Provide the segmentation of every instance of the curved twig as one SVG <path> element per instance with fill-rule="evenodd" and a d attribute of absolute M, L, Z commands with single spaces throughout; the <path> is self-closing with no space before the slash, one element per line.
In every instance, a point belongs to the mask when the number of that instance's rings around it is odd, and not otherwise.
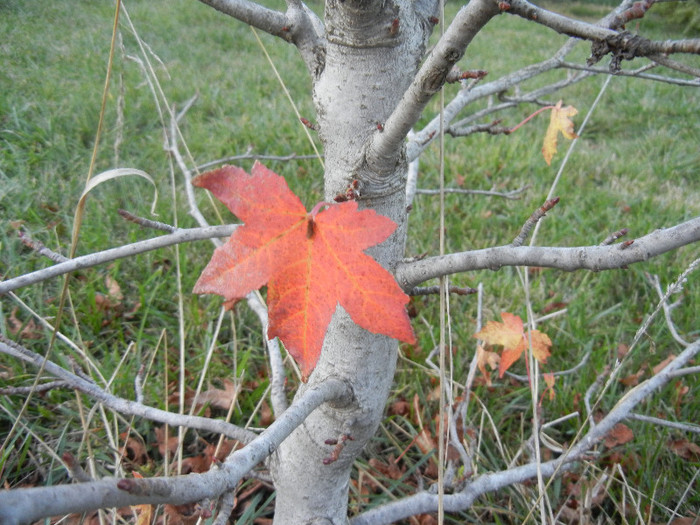
<path fill-rule="evenodd" d="M 118 397 L 104 390 L 88 379 L 79 376 L 63 368 L 51 361 L 44 361 L 43 357 L 8 339 L 0 334 L 0 353 L 4 353 L 38 367 L 44 366 L 46 372 L 63 381 L 69 386 L 91 397 L 106 406 L 124 415 L 133 415 L 173 426 L 181 426 L 203 430 L 225 435 L 244 443 L 250 442 L 257 437 L 257 434 L 221 420 L 203 417 L 183 415 L 169 412 L 145 405 L 141 403 Z"/>

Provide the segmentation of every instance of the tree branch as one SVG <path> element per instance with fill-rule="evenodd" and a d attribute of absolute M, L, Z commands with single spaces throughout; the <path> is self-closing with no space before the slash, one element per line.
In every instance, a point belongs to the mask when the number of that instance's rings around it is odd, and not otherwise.
<path fill-rule="evenodd" d="M 656 375 L 629 391 L 599 423 L 588 431 L 586 435 L 559 458 L 539 464 L 533 463 L 494 473 L 484 474 L 475 478 L 460 492 L 443 496 L 444 509 L 448 512 L 458 512 L 469 508 L 479 496 L 517 483 L 521 483 L 537 476 L 539 471 L 543 477 L 549 477 L 557 474 L 573 461 L 579 460 L 618 423 L 629 416 L 633 408 L 665 385 L 674 377 L 673 372 L 679 369 L 700 353 L 700 341 L 696 341 Z M 424 492 L 366 511 L 350 520 L 351 525 L 375 525 L 388 524 L 414 515 L 435 512 L 438 507 L 438 495 Z"/>
<path fill-rule="evenodd" d="M 375 133 L 369 146 L 366 159 L 370 167 L 378 171 L 387 171 L 376 166 L 395 166 L 397 152 L 401 152 L 403 142 L 411 129 L 420 117 L 424 109 L 435 94 L 440 90 L 453 67 L 462 57 L 469 43 L 491 18 L 498 14 L 497 6 L 489 0 L 474 0 L 461 9 L 424 63 L 399 103 L 385 123 L 381 132 Z"/>
<path fill-rule="evenodd" d="M 490 269 L 495 270 L 505 266 L 533 266 L 554 268 L 569 271 L 580 269 L 587 269 L 595 271 L 620 268 L 636 262 L 645 261 L 653 257 L 689 244 L 700 241 L 700 216 L 673 227 L 657 230 L 633 241 L 604 246 L 562 247 L 516 246 L 508 245 L 426 258 L 416 261 L 399 263 L 395 273 L 397 280 L 404 290 L 411 290 L 426 280 L 455 273 L 477 270 Z"/>
<path fill-rule="evenodd" d="M 493 190 L 484 190 L 455 188 L 445 188 L 443 193 L 447 194 L 451 193 L 455 194 L 476 195 L 499 197 L 510 200 L 519 200 L 522 193 L 531 187 L 529 184 L 513 190 L 501 192 Z M 439 195 L 441 190 L 433 189 L 420 189 L 420 188 L 415 191 L 416 194 L 429 195 Z"/>
<path fill-rule="evenodd" d="M 280 37 L 291 43 L 292 39 L 289 30 L 283 30 L 287 24 L 287 18 L 284 13 L 267 8 L 257 3 L 246 0 L 199 0 L 203 3 L 223 13 L 272 35 Z"/>
<path fill-rule="evenodd" d="M 651 64 L 644 67 L 633 70 L 621 70 L 613 72 L 615 76 L 622 76 L 631 77 L 677 85 L 681 86 L 696 87 L 700 86 L 700 78 L 692 80 L 688 79 L 668 77 L 663 75 L 652 74 L 643 72 L 655 64 Z M 611 74 L 609 68 L 592 66 L 588 66 L 584 64 L 579 64 L 568 62 L 563 62 L 560 67 L 572 70 L 578 70 L 596 74 Z M 687 67 L 683 72 L 688 73 L 694 69 Z M 694 71 L 695 76 L 700 77 L 700 71 Z M 654 57 L 655 63 L 658 57 Z"/>
<path fill-rule="evenodd" d="M 230 236 L 238 225 L 230 224 L 229 225 L 213 226 L 201 228 L 179 229 L 174 233 L 79 257 L 37 271 L 0 282 L 0 295 L 19 288 L 30 285 L 68 273 L 92 267 L 118 259 L 130 257 L 160 248 L 182 243 Z"/>
<path fill-rule="evenodd" d="M 284 13 L 269 9 L 257 3 L 246 0 L 199 0 L 204 4 L 254 27 L 296 45 L 313 78 L 317 78 L 323 70 L 325 63 L 325 42 L 323 25 L 319 18 L 300 0 L 291 0 L 287 1 L 288 10 Z"/>
<path fill-rule="evenodd" d="M 490 107 L 460 121 L 447 130 L 449 132 L 486 116 L 502 109 L 515 106 L 522 102 L 533 102 L 536 98 L 556 91 L 566 86 L 580 81 L 592 74 L 611 74 L 610 68 L 595 67 L 565 62 L 564 58 L 571 52 L 579 40 L 574 37 L 568 41 L 550 58 L 536 64 L 530 65 L 506 75 L 494 81 L 481 84 L 471 89 L 462 89 L 446 106 L 444 112 L 444 123 L 449 124 L 468 105 L 479 99 L 503 93 L 514 86 L 550 70 L 558 68 L 577 69 L 588 74 L 578 76 L 543 87 L 520 97 L 516 100 Z M 421 130 L 413 134 L 407 145 L 407 159 L 410 163 L 426 148 L 437 134 L 440 119 L 436 117 Z M 578 31 L 585 32 L 589 27 L 598 36 L 603 38 L 615 36 L 619 37 L 620 33 L 607 29 L 612 19 L 628 7 L 623 6 L 595 24 L 574 21 L 560 15 L 550 14 L 576 25 Z M 642 73 L 648 66 L 632 72 L 621 70 L 614 73 L 623 76 L 631 76 L 685 86 L 697 86 L 700 80 L 689 80 Z M 681 64 L 658 54 L 651 53 L 647 57 L 662 65 L 691 75 L 700 77 L 698 69 Z M 522 4 L 515 2 L 516 7 Z"/>
<path fill-rule="evenodd" d="M 240 479 L 256 465 L 270 456 L 291 432 L 302 424 L 309 414 L 325 402 L 347 400 L 352 397 L 351 389 L 345 382 L 334 379 L 328 379 L 304 392 L 283 415 L 247 446 L 232 453 L 219 468 L 214 468 L 205 473 L 171 477 L 159 477 L 140 479 L 104 479 L 99 481 L 57 486 L 0 491 L 0 523 L 7 525 L 29 524 L 41 518 L 102 508 L 115 507 L 143 504 L 183 504 L 216 497 L 235 489 Z"/>
<path fill-rule="evenodd" d="M 563 34 L 581 39 L 594 41 L 592 56 L 595 62 L 607 54 L 612 53 L 625 59 L 631 59 L 635 57 L 646 57 L 659 54 L 683 53 L 696 54 L 700 53 L 700 39 L 690 39 L 675 41 L 670 40 L 662 41 L 652 41 L 640 36 L 625 32 L 620 32 L 596 25 L 572 19 L 547 10 L 537 6 L 525 0 L 507 0 L 508 6 L 507 12 L 538 23 Z"/>
<path fill-rule="evenodd" d="M 443 112 L 445 125 L 449 125 L 466 106 L 477 100 L 504 92 L 516 85 L 550 70 L 560 67 L 565 57 L 574 48 L 576 41 L 571 39 L 550 58 L 535 64 L 530 65 L 508 74 L 494 81 L 481 84 L 470 90 L 461 90 L 455 96 L 445 107 Z M 412 140 L 407 144 L 406 155 L 409 162 L 419 156 L 437 134 L 440 118 L 436 117 L 420 131 L 414 134 Z M 471 120 L 462 119 L 456 126 L 463 126 Z M 533 99 L 541 95 L 539 89 L 534 95 Z"/>
<path fill-rule="evenodd" d="M 0 334 L 0 353 L 4 353 L 31 364 L 39 368 L 43 367 L 46 372 L 66 382 L 66 387 L 73 388 L 91 397 L 106 406 L 124 415 L 132 415 L 174 426 L 182 426 L 222 434 L 246 444 L 257 438 L 257 434 L 221 420 L 196 416 L 189 416 L 165 411 L 112 395 L 89 380 L 73 373 L 48 360 L 44 361 L 43 357 L 8 339 Z"/>

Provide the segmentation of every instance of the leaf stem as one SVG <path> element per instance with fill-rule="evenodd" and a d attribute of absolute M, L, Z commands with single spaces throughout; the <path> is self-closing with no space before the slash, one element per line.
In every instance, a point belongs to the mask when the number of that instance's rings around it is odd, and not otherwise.
<path fill-rule="evenodd" d="M 510 128 L 509 133 L 512 133 L 521 127 L 533 118 L 544 111 L 549 110 L 555 108 L 552 104 L 541 108 L 536 111 L 527 117 L 522 121 L 514 127 Z"/>

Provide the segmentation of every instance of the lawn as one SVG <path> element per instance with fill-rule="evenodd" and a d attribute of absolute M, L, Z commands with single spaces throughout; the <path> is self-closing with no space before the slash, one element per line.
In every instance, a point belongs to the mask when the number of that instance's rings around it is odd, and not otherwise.
<path fill-rule="evenodd" d="M 117 167 L 137 168 L 150 174 L 158 189 L 157 220 L 184 227 L 194 226 L 185 201 L 182 178 L 162 146 L 171 116 L 197 95 L 180 123 L 191 167 L 249 151 L 262 156 L 313 155 L 313 149 L 251 29 L 191 0 L 132 1 L 126 5 L 137 36 L 122 13 L 93 174 Z M 27 2 L 0 0 L 0 257 L 1 280 L 50 265 L 17 238 L 20 230 L 64 256 L 69 254 L 74 213 L 90 168 L 107 69 L 114 14 L 112 2 Z M 219 301 L 189 293 L 213 249 L 203 242 L 153 252 L 73 275 L 60 330 L 66 339 L 53 344 L 51 358 L 66 364 L 72 359 L 98 379 L 101 373 L 116 394 L 132 398 L 134 378 L 143 364 L 146 398 L 164 409 L 179 410 L 180 370 L 186 370 L 186 382 L 217 394 L 234 384 L 238 390 L 231 421 L 256 427 L 269 423 L 266 405 L 267 373 L 258 320 L 243 306 L 226 315 L 218 329 Z M 536 244 L 562 246 L 599 244 L 610 232 L 629 227 L 629 239 L 700 215 L 700 90 L 614 76 L 591 116 L 555 190 L 561 201 L 542 223 Z M 453 277 L 454 285 L 484 288 L 482 318 L 497 321 L 502 310 L 525 317 L 528 300 L 536 317 L 558 313 L 537 325 L 554 340 L 548 371 L 568 370 L 590 353 L 588 362 L 579 372 L 557 378 L 555 399 L 543 402 L 541 416 L 550 421 L 583 409 L 583 396 L 599 374 L 626 352 L 640 326 L 659 302 L 648 275 L 669 286 L 700 253 L 696 245 L 623 270 L 598 273 L 528 269 L 528 286 L 519 270 L 482 271 Z M 93 407 L 81 396 L 60 389 L 32 395 L 3 395 L 0 400 L 0 479 L 5 487 L 59 483 L 68 479 L 59 457 L 69 451 L 95 476 L 111 475 L 117 468 L 153 476 L 172 468 L 164 458 L 162 431 L 146 421 L 130 421 Z M 549 192 L 569 142 L 563 141 L 550 168 L 539 151 L 549 117 L 541 115 L 510 136 L 474 135 L 445 142 L 447 187 L 505 191 L 528 186 L 520 200 L 453 194 L 445 198 L 447 252 L 508 244 Z M 601 522 L 666 522 L 678 503 L 681 516 L 700 509 L 700 490 L 687 490 L 700 465 L 697 435 L 631 420 L 632 441 L 599 449 L 604 459 L 552 483 L 548 494 L 555 508 L 587 491 L 598 499 L 592 510 Z M 437 423 L 436 375 L 425 363 L 439 334 L 438 298 L 426 297 L 411 302 L 418 345 L 404 346 L 386 422 L 358 465 L 351 497 L 353 510 L 387 501 L 387 492 L 410 495 L 418 483 L 431 483 L 430 456 L 414 443 L 423 426 L 430 434 Z M 532 418 L 529 387 L 521 381 L 494 378 L 492 387 L 478 376 L 466 434 L 477 448 L 476 473 L 502 468 L 519 455 Z M 117 208 L 148 218 L 154 189 L 143 179 L 128 177 L 100 184 L 88 197 L 76 252 L 82 255 L 156 235 L 120 218 Z M 489 70 L 488 80 L 550 55 L 566 38 L 513 17 L 500 16 L 477 37 L 464 60 L 464 67 Z M 55 321 L 63 279 L 52 280 L 0 298 L 0 333 L 44 354 L 52 335 L 36 316 Z M 613 383 L 595 412 L 603 415 L 635 380 L 649 377 L 652 368 L 680 349 L 662 315 L 649 325 Z M 521 487 L 485 497 L 451 522 L 519 523 L 527 516 L 537 488 Z M 454 379 L 463 384 L 475 349 L 476 296 L 455 296 L 449 303 Z M 314 120 L 309 78 L 293 47 L 259 35 L 301 115 Z M 699 422 L 698 376 L 685 376 L 642 407 L 643 414 L 683 422 Z M 407 256 L 438 253 L 439 198 L 418 194 L 410 216 L 412 230 Z M 309 208 L 323 197 L 322 170 L 316 158 L 264 162 L 283 175 Z M 690 342 L 699 336 L 700 286 L 697 272 L 689 276 L 672 317 L 678 332 Z M 605 81 L 596 76 L 550 98 L 578 107 L 578 129 Z M 241 524 L 269 514 L 269 490 L 249 479 L 250 497 L 237 515 Z M 35 370 L 0 355 L 0 386 L 32 386 Z M 439 155 L 435 146 L 422 157 L 420 188 L 438 187 Z M 586 417 L 580 415 L 554 427 L 548 435 L 562 447 L 570 443 Z M 217 437 L 188 432 L 182 456 L 195 457 Z M 640 26 L 657 38 L 674 29 L 651 15 Z M 503 125 L 514 126 L 537 108 L 524 106 L 502 114 Z M 570 3 L 570 12 L 593 19 L 602 12 L 598 4 Z M 218 220 L 203 194 L 198 197 L 210 221 Z M 386 466 L 401 455 L 399 475 Z M 584 61 L 589 48 L 581 43 L 576 57 Z M 459 88 L 448 86 L 447 99 Z"/>

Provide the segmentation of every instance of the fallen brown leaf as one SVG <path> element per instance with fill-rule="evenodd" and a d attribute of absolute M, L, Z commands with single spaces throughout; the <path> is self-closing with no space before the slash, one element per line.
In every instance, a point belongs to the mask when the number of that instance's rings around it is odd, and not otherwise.
<path fill-rule="evenodd" d="M 668 443 L 669 448 L 678 456 L 689 461 L 696 461 L 700 460 L 700 446 L 685 439 L 670 440 Z"/>
<path fill-rule="evenodd" d="M 624 444 L 632 440 L 634 437 L 632 430 L 623 423 L 618 423 L 605 437 L 604 443 L 607 448 L 611 448 L 615 446 Z"/>
<path fill-rule="evenodd" d="M 654 367 L 653 366 L 653 371 L 654 375 L 658 374 L 664 368 L 672 361 L 677 357 L 673 354 L 670 354 L 668 357 Z"/>

